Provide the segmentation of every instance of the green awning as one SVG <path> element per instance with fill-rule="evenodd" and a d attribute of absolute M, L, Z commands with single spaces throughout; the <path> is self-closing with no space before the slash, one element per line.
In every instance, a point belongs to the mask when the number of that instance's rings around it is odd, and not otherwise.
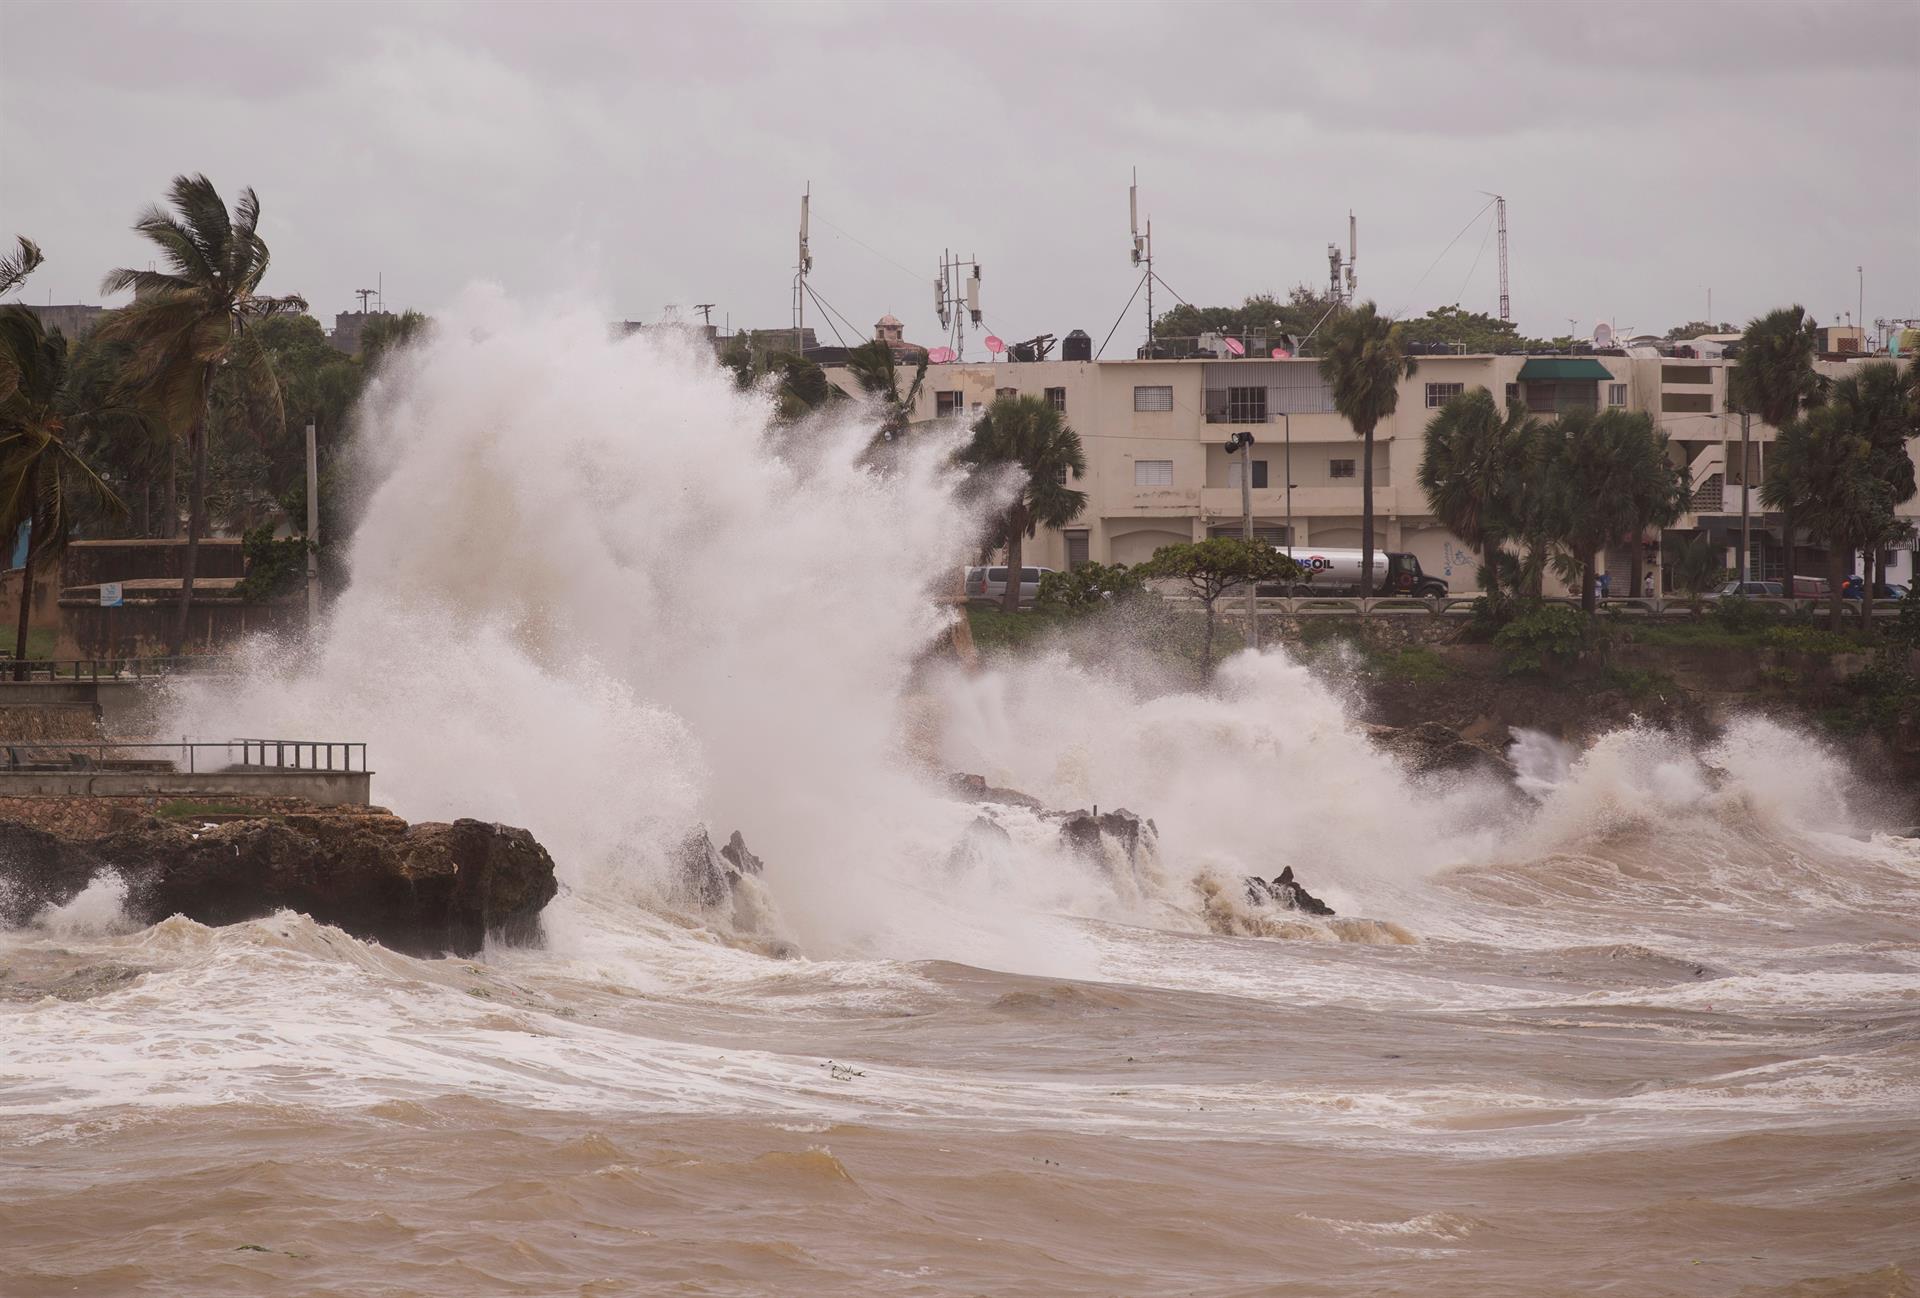
<path fill-rule="evenodd" d="M 1612 380 L 1614 376 L 1608 369 L 1597 361 L 1589 358 L 1530 358 L 1523 363 L 1518 375 L 1520 381 L 1551 380 Z"/>

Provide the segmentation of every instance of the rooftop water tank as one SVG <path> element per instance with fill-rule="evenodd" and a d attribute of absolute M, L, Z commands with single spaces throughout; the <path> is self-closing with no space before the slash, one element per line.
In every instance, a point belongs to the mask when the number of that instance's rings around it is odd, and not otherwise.
<path fill-rule="evenodd" d="M 1084 330 L 1074 329 L 1064 339 L 1061 346 L 1062 360 L 1087 362 L 1092 360 L 1092 346 L 1090 337 Z"/>

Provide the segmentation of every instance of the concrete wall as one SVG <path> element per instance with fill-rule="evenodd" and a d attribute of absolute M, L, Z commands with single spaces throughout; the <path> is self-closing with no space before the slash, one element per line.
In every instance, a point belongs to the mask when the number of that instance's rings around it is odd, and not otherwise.
<path fill-rule="evenodd" d="M 95 771 L 0 771 L 0 798 L 59 796 L 146 796 L 191 799 L 211 799 L 224 797 L 297 798 L 322 806 L 370 805 L 370 772 L 266 771 L 234 770 L 218 773 Z"/>

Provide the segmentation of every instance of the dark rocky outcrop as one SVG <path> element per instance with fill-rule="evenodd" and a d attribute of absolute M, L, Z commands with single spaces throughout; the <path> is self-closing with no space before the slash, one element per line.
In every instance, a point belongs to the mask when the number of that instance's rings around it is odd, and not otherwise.
<path fill-rule="evenodd" d="M 1335 915 L 1333 908 L 1311 894 L 1295 880 L 1292 867 L 1288 866 L 1270 881 L 1251 875 L 1245 881 L 1246 895 L 1249 902 L 1257 906 L 1276 904 L 1286 909 L 1322 916 Z"/>
<path fill-rule="evenodd" d="M 1015 806 L 1037 811 L 1042 809 L 1043 805 L 1040 800 L 1017 790 L 995 787 L 988 784 L 984 776 L 976 774 L 955 774 L 948 777 L 948 788 L 955 797 L 968 802 Z"/>
<path fill-rule="evenodd" d="M 67 838 L 15 821 L 0 821 L 0 923 L 17 927 L 47 907 L 69 902 L 100 871 L 117 872 L 128 884 L 124 908 L 130 921 L 147 925 L 177 914 L 210 925 L 231 924 L 288 908 L 408 954 L 475 954 L 489 937 L 520 944 L 539 940 L 539 913 L 557 892 L 553 860 L 526 830 L 468 819 L 411 825 L 388 815 L 287 815 L 243 819 L 194 827 L 150 817 L 92 838 Z"/>
<path fill-rule="evenodd" d="M 679 883 L 691 899 L 706 907 L 717 907 L 730 898 L 740 879 L 746 875 L 760 875 L 764 869 L 763 861 L 748 849 L 740 832 L 735 830 L 724 847 L 716 849 L 705 826 L 690 832 L 675 850 L 673 856 Z"/>
<path fill-rule="evenodd" d="M 1064 848 L 1104 868 L 1109 864 L 1102 840 L 1112 840 L 1120 846 L 1129 865 L 1137 867 L 1142 864 L 1143 849 L 1150 853 L 1157 839 L 1157 830 L 1152 821 L 1142 818 L 1123 808 L 1103 813 L 1096 808 L 1092 811 L 1080 810 L 1064 813 L 1051 813 L 1061 819 L 1060 840 Z"/>
<path fill-rule="evenodd" d="M 946 867 L 950 872 L 962 873 L 979 865 L 1003 859 L 1012 846 L 1012 839 L 1007 830 L 983 814 L 971 821 L 947 857 Z"/>
<path fill-rule="evenodd" d="M 1482 773 L 1509 780 L 1515 777 L 1515 768 L 1504 752 L 1486 740 L 1466 736 L 1439 722 L 1427 721 L 1404 727 L 1373 725 L 1368 727 L 1370 737 L 1376 746 L 1396 757 L 1411 774 L 1421 775 L 1443 772 Z"/>

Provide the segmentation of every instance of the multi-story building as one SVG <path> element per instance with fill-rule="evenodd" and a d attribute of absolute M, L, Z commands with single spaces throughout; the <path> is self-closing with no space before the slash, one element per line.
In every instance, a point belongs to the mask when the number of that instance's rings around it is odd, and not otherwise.
<path fill-rule="evenodd" d="M 1072 483 L 1089 497 L 1083 515 L 1061 531 L 1044 533 L 1024 549 L 1028 562 L 1064 568 L 1087 560 L 1135 564 L 1165 544 L 1242 532 L 1241 464 L 1223 445 L 1236 430 L 1253 432 L 1252 501 L 1258 536 L 1297 547 L 1356 548 L 1361 541 L 1361 447 L 1313 359 L 1204 359 L 950 363 L 929 368 L 914 419 L 973 418 L 1000 394 L 1033 394 L 1055 403 L 1082 437 L 1088 472 Z M 1401 385 L 1397 411 L 1376 429 L 1374 455 L 1376 546 L 1411 553 L 1457 592 L 1476 588 L 1477 556 L 1433 517 L 1417 480 L 1425 427 L 1448 398 L 1478 386 L 1544 417 L 1575 407 L 1647 411 L 1667 434 L 1692 487 L 1692 509 L 1659 539 L 1648 537 L 1648 569 L 1688 536 L 1704 531 L 1737 561 L 1742 492 L 1751 492 L 1752 576 L 1779 576 L 1783 565 L 1779 517 L 1762 512 L 1757 488 L 1775 429 L 1752 420 L 1749 463 L 1741 464 L 1741 417 L 1727 409 L 1728 360 L 1612 355 L 1538 356 L 1424 355 Z M 1623 543 L 1602 557 L 1603 568 L 1623 583 L 1632 553 Z M 1914 567 L 1911 547 L 1894 554 L 1888 579 L 1909 580 Z M 1862 359 L 1818 361 L 1821 370 L 1838 376 Z M 1820 553 L 1803 549 L 1799 570 L 1819 574 Z M 1901 508 L 1920 524 L 1920 500 Z"/>

